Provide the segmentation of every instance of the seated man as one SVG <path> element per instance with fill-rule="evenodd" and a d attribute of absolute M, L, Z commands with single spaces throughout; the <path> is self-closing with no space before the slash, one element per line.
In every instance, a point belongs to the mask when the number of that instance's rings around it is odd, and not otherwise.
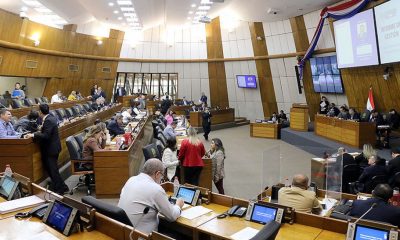
<path fill-rule="evenodd" d="M 109 131 L 111 136 L 114 137 L 118 135 L 124 134 L 125 132 L 122 126 L 123 126 L 123 117 L 121 114 L 117 114 L 114 120 L 110 121 L 107 127 L 107 128 Z"/>
<path fill-rule="evenodd" d="M 0 139 L 17 139 L 21 137 L 21 135 L 17 132 L 14 129 L 12 123 L 11 125 L 11 120 L 12 116 L 10 111 L 7 109 L 4 108 L 0 109 Z"/>
<path fill-rule="evenodd" d="M 57 93 L 56 94 L 52 96 L 51 100 L 51 104 L 56 103 L 62 103 L 63 101 L 62 97 L 62 93 L 61 91 L 57 91 Z"/>
<path fill-rule="evenodd" d="M 337 118 L 343 119 L 345 120 L 349 119 L 349 114 L 347 108 L 344 106 L 340 106 L 340 112 L 337 116 Z"/>
<path fill-rule="evenodd" d="M 385 160 L 379 158 L 375 155 L 373 155 L 369 157 L 368 162 L 369 166 L 365 168 L 364 169 L 358 180 L 359 183 L 364 184 L 364 189 L 363 187 L 362 192 L 364 192 L 368 193 L 373 189 L 368 190 L 366 187 L 372 183 L 372 178 L 376 176 L 383 175 L 387 176 L 387 173 L 385 165 Z"/>
<path fill-rule="evenodd" d="M 128 124 L 132 119 L 133 118 L 131 114 L 132 114 L 132 109 L 130 108 L 125 109 L 122 113 L 123 118 L 123 122 L 124 124 Z"/>
<path fill-rule="evenodd" d="M 174 121 L 164 129 L 163 133 L 164 135 L 167 139 L 172 138 L 176 138 L 175 128 L 177 127 L 177 121 Z"/>
<path fill-rule="evenodd" d="M 21 133 L 26 132 L 36 132 L 38 129 L 38 125 L 39 113 L 35 110 L 31 110 L 27 117 L 25 118 L 21 118 L 16 122 L 15 127 L 14 125 L 16 131 Z"/>
<path fill-rule="evenodd" d="M 291 207 L 300 212 L 312 213 L 317 213 L 317 214 L 321 212 L 322 208 L 316 196 L 315 192 L 307 190 L 309 181 L 308 177 L 302 174 L 296 174 L 293 178 L 291 187 L 284 187 L 279 190 L 278 195 L 278 204 L 279 204 Z"/>
<path fill-rule="evenodd" d="M 158 159 L 153 158 L 146 161 L 143 167 L 143 172 L 136 176 L 129 178 L 122 190 L 121 193 L 118 207 L 124 209 L 132 223 L 134 228 L 144 233 L 149 234 L 153 231 L 157 231 L 159 222 L 158 213 L 161 213 L 169 221 L 175 221 L 180 216 L 182 206 L 183 208 L 184 203 L 182 199 L 177 199 L 175 206 L 169 202 L 168 197 L 164 189 L 160 185 L 165 170 L 162 162 Z M 143 212 L 146 207 L 150 208 L 147 214 L 143 215 Z"/>
<path fill-rule="evenodd" d="M 393 195 L 393 191 L 391 187 L 387 184 L 378 184 L 372 192 L 372 198 L 365 200 L 355 200 L 353 204 L 350 212 L 350 216 L 357 217 L 361 217 L 364 213 L 370 209 L 372 205 L 376 203 L 376 207 L 363 217 L 365 219 L 383 222 L 391 224 L 395 226 L 400 226 L 400 207 L 389 205 L 388 201 Z"/>

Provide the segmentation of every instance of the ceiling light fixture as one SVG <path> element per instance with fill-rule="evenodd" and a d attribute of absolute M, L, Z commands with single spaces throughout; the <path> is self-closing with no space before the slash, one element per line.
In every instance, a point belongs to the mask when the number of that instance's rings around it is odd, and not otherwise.
<path fill-rule="evenodd" d="M 194 8 L 198 5 L 195 4 L 192 4 L 191 7 Z"/>
<path fill-rule="evenodd" d="M 28 8 L 24 6 L 21 8 L 21 12 L 22 11 L 26 12 L 28 9 Z"/>
<path fill-rule="evenodd" d="M 212 7 L 208 6 L 200 6 L 199 5 L 198 10 L 208 10 Z"/>
<path fill-rule="evenodd" d="M 194 14 L 199 15 L 205 15 L 208 13 L 205 11 L 198 11 Z"/>
<path fill-rule="evenodd" d="M 41 3 L 36 0 L 23 0 L 24 3 L 29 6 L 34 7 L 41 7 L 42 5 Z"/>
<path fill-rule="evenodd" d="M 122 17 L 118 17 L 118 20 L 122 20 L 123 18 Z"/>
<path fill-rule="evenodd" d="M 114 14 L 118 14 L 120 12 L 118 10 L 114 10 L 113 12 Z"/>
<path fill-rule="evenodd" d="M 121 5 L 132 5 L 132 2 L 129 0 L 120 0 L 116 2 L 118 3 L 116 4 Z"/>
<path fill-rule="evenodd" d="M 36 11 L 40 13 L 52 13 L 52 11 L 51 10 L 47 8 L 42 7 L 40 8 L 34 8 L 35 10 Z"/>
<path fill-rule="evenodd" d="M 110 7 L 114 6 L 114 3 L 113 2 L 109 2 L 108 4 Z"/>
<path fill-rule="evenodd" d="M 188 13 L 189 15 L 193 14 L 193 11 L 189 11 Z"/>
<path fill-rule="evenodd" d="M 121 11 L 124 12 L 133 12 L 134 10 L 134 8 L 132 7 L 121 7 Z"/>
<path fill-rule="evenodd" d="M 134 13 L 124 13 L 122 14 L 126 17 L 136 17 L 136 14 Z"/>

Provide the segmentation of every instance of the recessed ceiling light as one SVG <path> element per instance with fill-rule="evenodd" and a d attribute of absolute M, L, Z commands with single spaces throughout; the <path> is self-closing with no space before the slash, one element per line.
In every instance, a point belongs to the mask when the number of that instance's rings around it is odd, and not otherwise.
<path fill-rule="evenodd" d="M 113 2 L 109 2 L 108 5 L 112 7 L 113 5 L 114 7 L 114 3 Z"/>
<path fill-rule="evenodd" d="M 210 4 L 210 5 L 214 3 L 209 0 L 201 0 L 201 3 L 199 4 Z"/>
<path fill-rule="evenodd" d="M 118 10 L 114 10 L 113 12 L 114 14 L 118 14 L 120 12 Z"/>
<path fill-rule="evenodd" d="M 198 5 L 195 4 L 191 4 L 191 7 L 194 8 Z"/>
<path fill-rule="evenodd" d="M 198 11 L 194 14 L 199 15 L 205 15 L 208 13 L 205 11 Z"/>
<path fill-rule="evenodd" d="M 118 17 L 118 20 L 122 20 L 123 18 L 122 17 Z"/>
<path fill-rule="evenodd" d="M 199 6 L 198 9 L 201 10 L 208 10 L 212 7 L 208 6 Z"/>
<path fill-rule="evenodd" d="M 121 24 L 124 26 L 126 26 L 126 23 L 124 22 Z"/>
<path fill-rule="evenodd" d="M 118 0 L 117 3 L 119 5 L 132 5 L 132 2 L 129 0 Z"/>
<path fill-rule="evenodd" d="M 121 11 L 126 12 L 133 12 L 134 10 L 134 8 L 132 7 L 121 7 Z"/>
<path fill-rule="evenodd" d="M 136 14 L 134 13 L 123 13 L 124 16 L 129 17 L 136 17 Z"/>
<path fill-rule="evenodd" d="M 187 17 L 187 20 L 191 20 L 191 17 Z"/>
<path fill-rule="evenodd" d="M 193 14 L 193 11 L 189 11 L 188 14 Z"/>
<path fill-rule="evenodd" d="M 34 8 L 37 12 L 44 13 L 52 13 L 52 11 L 50 9 L 46 8 Z"/>
<path fill-rule="evenodd" d="M 34 7 L 38 7 L 42 6 L 42 4 L 36 0 L 23 0 L 23 2 L 29 6 Z"/>
<path fill-rule="evenodd" d="M 24 12 L 28 10 L 28 8 L 24 6 L 24 7 L 21 8 L 21 11 L 25 11 Z"/>

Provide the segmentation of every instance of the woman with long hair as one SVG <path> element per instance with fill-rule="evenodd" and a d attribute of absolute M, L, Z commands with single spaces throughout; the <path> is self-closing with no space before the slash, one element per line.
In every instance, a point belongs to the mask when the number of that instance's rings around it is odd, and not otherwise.
<path fill-rule="evenodd" d="M 169 181 L 172 181 L 173 177 L 176 175 L 176 171 L 178 164 L 179 166 L 179 161 L 177 157 L 177 155 L 176 138 L 168 138 L 166 144 L 166 146 L 163 152 L 162 159 L 162 161 L 166 170 L 167 174 L 166 174 Z"/>
<path fill-rule="evenodd" d="M 363 166 L 367 166 L 368 164 L 368 160 L 371 156 L 375 156 L 377 155 L 377 151 L 373 148 L 371 144 L 364 144 L 363 146 L 363 150 L 361 154 L 355 157 L 355 162 L 360 165 Z"/>
<path fill-rule="evenodd" d="M 218 190 L 219 194 L 224 194 L 223 181 L 223 179 L 225 176 L 224 166 L 225 152 L 222 142 L 219 138 L 215 138 L 211 140 L 211 148 L 207 154 L 212 160 L 212 171 L 213 181 Z"/>
<path fill-rule="evenodd" d="M 187 183 L 198 186 L 200 174 L 204 165 L 202 158 L 205 153 L 205 149 L 203 144 L 199 138 L 198 138 L 196 130 L 192 127 L 189 127 L 187 131 L 188 137 L 182 141 L 179 153 L 178 159 L 182 161 L 182 165 L 184 170 L 184 177 L 185 183 Z"/>
<path fill-rule="evenodd" d="M 100 151 L 104 149 L 105 148 L 104 133 L 102 127 L 99 125 L 95 125 L 90 128 L 89 132 L 85 135 L 83 142 L 83 146 L 82 157 L 85 160 L 93 160 L 93 156 L 95 151 Z"/>

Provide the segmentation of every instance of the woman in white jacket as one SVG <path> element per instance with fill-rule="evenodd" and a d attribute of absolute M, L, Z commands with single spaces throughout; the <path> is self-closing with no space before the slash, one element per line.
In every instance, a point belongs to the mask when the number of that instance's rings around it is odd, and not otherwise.
<path fill-rule="evenodd" d="M 179 164 L 179 159 L 178 161 L 177 155 L 176 138 L 168 138 L 167 141 L 166 146 L 163 152 L 162 161 L 166 169 L 167 175 L 167 177 L 169 181 L 173 181 L 173 179 L 176 174 L 176 169 Z"/>

